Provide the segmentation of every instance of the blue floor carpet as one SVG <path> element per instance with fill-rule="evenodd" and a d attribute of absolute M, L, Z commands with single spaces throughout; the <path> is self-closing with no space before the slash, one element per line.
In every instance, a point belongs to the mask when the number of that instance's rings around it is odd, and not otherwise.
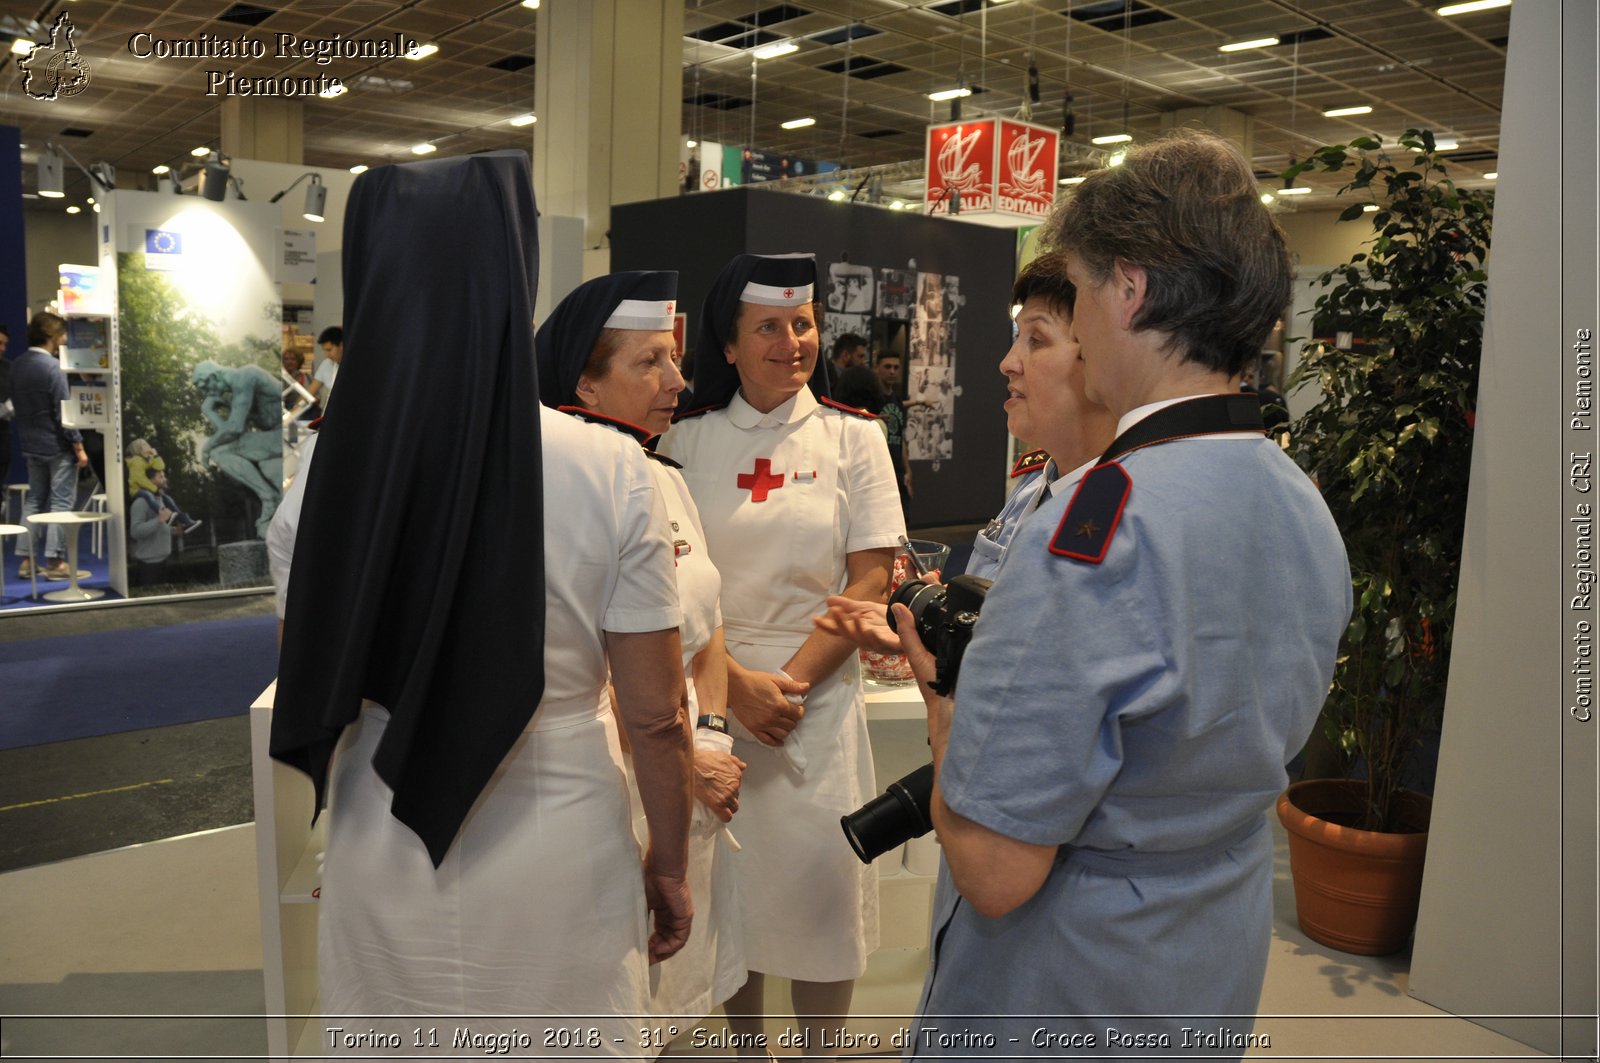
<path fill-rule="evenodd" d="M 258 616 L 170 626 L 0 643 L 0 750 L 197 721 L 244 713 L 276 673 L 276 617 Z"/>

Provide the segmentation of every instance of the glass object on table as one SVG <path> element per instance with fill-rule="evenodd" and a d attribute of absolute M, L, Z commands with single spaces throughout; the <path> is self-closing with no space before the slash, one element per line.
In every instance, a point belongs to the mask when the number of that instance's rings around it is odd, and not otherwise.
<path fill-rule="evenodd" d="M 890 654 L 864 649 L 860 651 L 862 667 L 870 680 L 883 685 L 896 685 L 915 681 L 910 666 L 903 654 Z M 911 539 L 908 548 L 915 553 L 923 571 L 942 570 L 952 552 L 949 545 L 929 540 Z M 906 550 L 902 549 L 895 558 L 889 593 L 891 597 L 904 581 L 920 578 L 917 569 L 913 566 Z"/>

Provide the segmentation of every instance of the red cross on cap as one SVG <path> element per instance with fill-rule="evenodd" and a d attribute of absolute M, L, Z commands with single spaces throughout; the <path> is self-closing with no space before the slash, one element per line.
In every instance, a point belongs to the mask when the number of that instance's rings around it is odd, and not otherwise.
<path fill-rule="evenodd" d="M 789 288 L 784 290 L 784 298 L 792 298 L 794 291 L 792 288 Z"/>

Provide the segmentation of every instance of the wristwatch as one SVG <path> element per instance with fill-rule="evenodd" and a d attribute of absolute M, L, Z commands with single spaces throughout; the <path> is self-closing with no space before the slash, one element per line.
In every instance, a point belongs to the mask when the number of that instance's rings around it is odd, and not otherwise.
<path fill-rule="evenodd" d="M 705 728 L 721 734 L 728 734 L 729 730 L 726 717 L 719 714 L 705 714 L 698 717 L 696 725 L 699 728 Z"/>

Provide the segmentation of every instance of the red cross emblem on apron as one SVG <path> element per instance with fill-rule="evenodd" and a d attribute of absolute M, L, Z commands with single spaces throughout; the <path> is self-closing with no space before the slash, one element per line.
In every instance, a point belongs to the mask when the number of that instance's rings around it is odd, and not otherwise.
<path fill-rule="evenodd" d="M 771 460 L 767 458 L 755 459 L 754 472 L 746 474 L 738 474 L 736 480 L 738 488 L 751 490 L 751 501 L 758 503 L 767 500 L 769 491 L 783 486 L 786 478 L 781 474 L 774 474 L 771 470 Z"/>

